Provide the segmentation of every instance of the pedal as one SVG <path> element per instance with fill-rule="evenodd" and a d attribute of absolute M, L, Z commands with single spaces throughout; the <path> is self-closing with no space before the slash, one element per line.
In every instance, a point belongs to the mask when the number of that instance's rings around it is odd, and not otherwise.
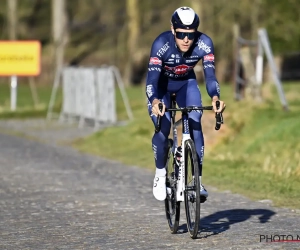
<path fill-rule="evenodd" d="M 196 200 L 195 196 L 193 195 L 188 195 L 188 200 L 192 203 L 194 203 Z"/>
<path fill-rule="evenodd" d="M 205 196 L 200 196 L 200 203 L 204 203 L 207 199 Z"/>

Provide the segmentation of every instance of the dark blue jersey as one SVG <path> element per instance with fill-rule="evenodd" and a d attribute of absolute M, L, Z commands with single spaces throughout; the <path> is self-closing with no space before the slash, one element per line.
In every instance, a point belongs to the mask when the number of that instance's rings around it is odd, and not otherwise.
<path fill-rule="evenodd" d="M 214 50 L 213 43 L 210 37 L 209 37 L 203 33 L 197 31 L 197 33 L 193 43 L 188 51 L 184 53 L 180 52 L 176 45 L 174 36 L 171 31 L 167 31 L 158 36 L 153 43 L 148 66 L 148 71 L 146 85 L 146 94 L 151 104 L 156 97 L 158 100 L 158 90 L 161 84 L 166 84 L 170 81 L 181 81 L 196 77 L 193 69 L 200 59 L 202 61 L 207 91 L 210 97 L 217 96 L 219 97 L 220 93 L 219 85 L 215 75 L 214 56 Z"/>

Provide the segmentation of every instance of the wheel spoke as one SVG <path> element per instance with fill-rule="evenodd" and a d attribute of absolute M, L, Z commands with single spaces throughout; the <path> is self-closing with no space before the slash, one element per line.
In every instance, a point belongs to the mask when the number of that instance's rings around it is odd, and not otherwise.
<path fill-rule="evenodd" d="M 200 213 L 200 191 L 199 180 L 198 176 L 199 176 L 197 156 L 193 142 L 191 140 L 187 140 L 185 148 L 185 179 L 186 183 L 185 192 L 185 205 L 187 222 L 187 226 L 191 237 L 196 238 L 198 233 Z"/>
<path fill-rule="evenodd" d="M 173 159 L 174 159 L 172 150 L 172 146 L 173 144 L 171 140 L 169 142 L 168 154 L 166 160 L 166 167 L 165 167 L 167 172 L 166 179 L 166 185 L 168 189 L 168 191 L 171 191 L 171 194 L 167 192 L 167 197 L 165 200 L 165 207 L 166 215 L 169 227 L 172 233 L 176 233 L 178 229 L 179 224 L 180 210 L 180 206 L 179 202 L 176 201 L 176 180 L 174 170 Z"/>

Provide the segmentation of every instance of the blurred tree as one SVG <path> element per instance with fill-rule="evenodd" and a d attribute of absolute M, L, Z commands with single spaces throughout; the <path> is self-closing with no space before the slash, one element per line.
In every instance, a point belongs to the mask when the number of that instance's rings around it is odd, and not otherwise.
<path fill-rule="evenodd" d="M 135 53 L 138 49 L 138 41 L 140 33 L 140 20 L 139 11 L 138 0 L 127 0 L 126 3 L 126 7 L 128 18 L 128 27 L 127 32 L 128 30 L 127 51 L 127 60 L 125 68 L 125 84 L 128 84 L 132 82 L 133 66 L 133 58 Z"/>
<path fill-rule="evenodd" d="M 66 9 L 65 0 L 52 0 L 52 34 L 53 38 L 54 58 L 54 66 L 55 74 L 57 75 L 60 70 L 62 69 L 64 61 L 64 57 L 65 47 L 67 43 L 68 34 L 67 31 L 67 26 Z"/>
<path fill-rule="evenodd" d="M 196 0 L 191 0 L 190 7 L 194 9 L 194 11 L 198 14 L 200 19 L 201 26 L 202 30 L 204 26 L 202 22 L 202 18 L 204 14 L 207 9 L 206 8 L 206 4 L 205 2 L 201 3 L 200 1 Z"/>
<path fill-rule="evenodd" d="M 69 53 L 69 64 L 75 66 L 80 64 L 88 57 L 97 51 L 101 42 L 98 36 L 101 34 L 104 34 L 106 27 L 99 20 L 102 14 L 101 7 L 103 5 L 103 1 L 90 0 L 89 2 L 82 3 L 77 0 L 71 3 L 67 4 L 68 21 L 68 25 L 71 35 L 69 42 L 72 48 L 72 53 Z"/>
<path fill-rule="evenodd" d="M 299 12 L 300 8 L 300 0 L 271 1 L 273 0 L 263 0 L 262 4 L 263 16 L 263 26 L 267 29 L 272 47 L 273 51 L 276 53 L 280 52 L 281 53 L 291 51 L 300 51 L 300 16 Z"/>
<path fill-rule="evenodd" d="M 40 40 L 43 46 L 43 47 L 51 44 L 51 0 L 23 0 L 18 2 L 18 24 L 17 31 L 19 39 Z"/>
<path fill-rule="evenodd" d="M 216 56 L 216 70 L 221 82 L 230 78 L 233 64 L 232 43 L 233 37 L 232 33 L 234 22 L 240 26 L 240 35 L 246 39 L 257 39 L 257 29 L 263 27 L 267 29 L 274 54 L 300 50 L 300 0 L 287 0 L 283 1 L 265 0 L 175 0 L 171 1 L 163 0 L 156 1 L 142 0 L 111 1 L 99 0 L 91 0 L 87 1 L 75 0 L 70 1 L 62 0 L 59 4 L 65 4 L 64 14 L 67 16 L 66 27 L 64 22 L 55 21 L 60 28 L 65 27 L 65 37 L 68 42 L 68 46 L 65 45 L 65 62 L 72 65 L 88 65 L 115 64 L 126 77 L 126 83 L 132 82 L 132 75 L 145 75 L 147 68 L 146 59 L 149 55 L 152 42 L 160 33 L 170 29 L 170 18 L 174 10 L 183 5 L 191 6 L 200 16 L 200 25 L 199 30 L 211 37 L 214 43 Z M 0 11 L 1 39 L 8 39 L 13 30 L 7 26 L 11 25 L 6 17 L 11 13 L 17 18 L 17 24 L 14 31 L 20 39 L 37 39 L 42 42 L 44 55 L 43 60 L 49 62 L 49 45 L 53 45 L 54 41 L 54 14 L 51 10 L 55 0 L 11 0 L 11 4 L 15 1 L 18 5 L 18 12 L 8 12 L 8 5 L 10 0 L 0 1 Z"/>
<path fill-rule="evenodd" d="M 253 5 L 251 12 L 251 39 L 253 40 L 257 40 L 257 32 L 260 27 L 259 22 L 260 12 L 262 1 L 260 0 L 254 0 L 252 1 Z"/>
<path fill-rule="evenodd" d="M 10 40 L 16 40 L 17 38 L 17 19 L 18 21 L 17 12 L 17 0 L 7 0 L 7 6 L 8 24 L 8 35 Z"/>

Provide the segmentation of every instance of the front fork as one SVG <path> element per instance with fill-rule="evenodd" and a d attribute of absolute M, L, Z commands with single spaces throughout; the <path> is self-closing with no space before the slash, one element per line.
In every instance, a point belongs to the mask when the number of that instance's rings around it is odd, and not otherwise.
<path fill-rule="evenodd" d="M 177 185 L 177 194 L 176 192 L 177 201 L 184 201 L 185 182 L 185 145 L 185 141 L 191 138 L 189 134 L 183 134 L 182 143 L 182 155 L 178 172 Z"/>
<path fill-rule="evenodd" d="M 176 200 L 179 201 L 184 201 L 185 181 L 185 141 L 191 138 L 190 135 L 189 130 L 188 117 L 188 113 L 185 111 L 183 111 L 182 116 L 182 138 L 181 142 L 182 150 L 182 155 L 180 161 L 180 165 L 178 171 L 177 183 L 176 194 Z M 175 155 L 177 148 L 178 145 L 177 140 L 178 140 L 177 135 L 177 129 L 175 125 L 175 113 L 171 115 L 172 119 L 173 139 L 173 147 L 172 149 Z"/>

